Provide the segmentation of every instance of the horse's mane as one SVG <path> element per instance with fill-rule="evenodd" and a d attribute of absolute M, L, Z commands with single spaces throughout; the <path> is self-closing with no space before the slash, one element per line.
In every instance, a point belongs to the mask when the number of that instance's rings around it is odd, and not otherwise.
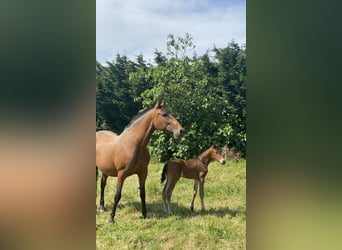
<path fill-rule="evenodd" d="M 146 110 L 141 112 L 134 116 L 130 122 L 125 128 L 124 130 L 125 130 L 131 127 L 138 119 L 142 117 L 153 108 L 150 108 Z"/>
<path fill-rule="evenodd" d="M 139 113 L 135 116 L 134 116 L 130 122 L 125 128 L 124 130 L 129 129 L 133 125 L 141 118 L 147 113 L 155 107 L 152 107 L 148 109 Z M 163 106 L 161 106 L 161 109 L 164 111 L 169 112 L 167 108 Z"/>

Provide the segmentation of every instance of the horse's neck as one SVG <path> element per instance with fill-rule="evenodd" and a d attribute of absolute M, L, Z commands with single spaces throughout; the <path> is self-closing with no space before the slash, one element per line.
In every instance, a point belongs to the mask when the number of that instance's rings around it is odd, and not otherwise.
<path fill-rule="evenodd" d="M 123 131 L 123 133 L 119 136 L 123 139 L 124 143 L 132 143 L 131 147 L 146 147 L 155 129 L 153 128 L 152 123 L 152 114 L 148 113 L 146 113 L 143 117 L 129 128 L 128 129 Z M 128 137 L 130 138 L 126 140 L 127 136 Z"/>
<path fill-rule="evenodd" d="M 204 165 L 205 163 L 205 167 L 206 165 L 207 167 L 210 162 L 210 152 L 211 151 L 207 150 L 201 154 L 198 158 Z"/>

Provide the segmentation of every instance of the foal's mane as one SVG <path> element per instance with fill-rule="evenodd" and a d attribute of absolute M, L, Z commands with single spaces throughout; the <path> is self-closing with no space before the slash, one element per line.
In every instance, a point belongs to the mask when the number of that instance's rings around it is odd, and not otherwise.
<path fill-rule="evenodd" d="M 198 156 L 198 159 L 203 162 L 204 161 L 202 161 L 205 156 L 207 155 L 210 150 L 212 150 L 212 148 L 216 145 L 212 145 L 211 147 L 206 150 Z M 212 160 L 210 157 L 209 160 L 208 165 Z"/>
<path fill-rule="evenodd" d="M 198 156 L 198 158 L 201 162 L 202 160 L 207 153 L 208 155 L 208 151 L 211 150 L 211 147 L 207 149 Z"/>

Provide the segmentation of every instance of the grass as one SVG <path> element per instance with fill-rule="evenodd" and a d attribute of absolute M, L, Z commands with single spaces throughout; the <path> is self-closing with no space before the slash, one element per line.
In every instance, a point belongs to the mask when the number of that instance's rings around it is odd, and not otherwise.
<path fill-rule="evenodd" d="M 122 197 L 117 208 L 114 224 L 108 223 L 109 216 L 113 203 L 115 188 L 116 178 L 109 177 L 107 183 L 105 194 L 105 204 L 107 211 L 96 215 L 98 228 L 96 232 L 96 249 L 100 250 L 111 249 L 239 249 L 246 249 L 246 163 L 243 159 L 237 162 L 228 162 L 222 166 L 217 163 L 211 163 L 206 177 L 204 189 L 205 194 L 204 199 L 206 209 L 205 213 L 200 211 L 200 199 L 198 194 L 195 201 L 195 211 L 191 212 L 189 208 L 192 196 L 193 180 L 181 178 L 177 184 L 172 195 L 172 209 L 174 214 L 170 216 L 164 214 L 161 194 L 163 186 L 160 182 L 160 175 L 163 167 L 162 163 L 150 163 L 149 172 L 146 183 L 146 201 L 148 218 L 144 220 L 141 214 L 141 206 L 138 186 L 138 177 L 134 175 L 126 178 L 123 188 Z M 99 176 L 97 194 L 97 206 L 99 201 L 100 181 Z"/>

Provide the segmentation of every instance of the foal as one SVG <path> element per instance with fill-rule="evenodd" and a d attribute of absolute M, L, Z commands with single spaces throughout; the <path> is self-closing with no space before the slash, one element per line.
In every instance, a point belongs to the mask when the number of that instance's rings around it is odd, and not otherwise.
<path fill-rule="evenodd" d="M 221 151 L 217 144 L 215 144 L 201 154 L 198 158 L 189 160 L 175 159 L 170 161 L 165 164 L 162 172 L 161 179 L 162 184 L 167 177 L 166 183 L 163 189 L 162 195 L 164 204 L 164 211 L 169 214 L 172 214 L 171 207 L 171 196 L 174 188 L 178 180 L 182 177 L 190 179 L 194 179 L 194 188 L 193 195 L 190 208 L 193 212 L 194 208 L 194 200 L 197 194 L 198 186 L 200 187 L 201 209 L 203 211 L 205 211 L 204 202 L 204 181 L 205 177 L 208 172 L 208 165 L 211 161 L 215 160 L 219 162 L 223 165 L 226 162 L 224 158 L 221 153 Z"/>

